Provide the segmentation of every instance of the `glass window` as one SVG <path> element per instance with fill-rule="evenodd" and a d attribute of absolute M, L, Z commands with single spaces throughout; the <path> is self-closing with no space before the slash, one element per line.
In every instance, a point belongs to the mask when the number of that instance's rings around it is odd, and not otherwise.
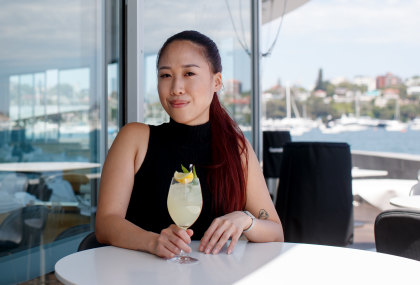
<path fill-rule="evenodd" d="M 108 141 L 108 148 L 115 137 L 121 123 L 120 96 L 120 36 L 121 22 L 119 1 L 41 1 L 3 1 L 0 13 L 0 237 L 0 274 L 2 281 L 8 284 L 21 282 L 52 271 L 55 263 L 58 259 L 77 250 L 78 243 L 92 228 L 96 197 L 102 162 L 107 147 L 100 147 Z"/>
<path fill-rule="evenodd" d="M 353 192 L 355 200 L 355 243 L 367 243 L 374 247 L 373 223 L 378 213 L 391 207 L 389 199 L 396 196 L 408 196 L 411 187 L 417 183 L 420 167 L 420 81 L 419 73 L 420 22 L 416 12 L 419 8 L 419 1 L 311 1 L 280 19 L 263 25 L 263 53 L 279 35 L 277 43 L 269 57 L 264 58 L 262 80 L 263 91 L 262 102 L 263 111 L 262 130 L 289 130 L 293 141 L 322 141 L 347 142 L 351 147 L 353 168 Z"/>
<path fill-rule="evenodd" d="M 290 130 L 294 140 L 336 140 L 349 142 L 354 150 L 376 151 L 412 154 L 420 154 L 420 145 L 418 144 L 420 108 L 420 83 L 418 67 L 418 49 L 420 45 L 420 38 L 417 34 L 420 24 L 414 11 L 418 8 L 418 1 L 392 2 L 372 1 L 364 3 L 338 2 L 324 3 L 311 1 L 281 18 L 263 25 L 262 53 L 277 41 L 272 53 L 263 60 L 262 84 L 264 92 L 263 97 L 263 128 L 276 127 Z M 387 37 L 379 36 L 380 31 L 387 31 Z"/>
<path fill-rule="evenodd" d="M 218 46 L 221 55 L 223 70 L 222 74 L 224 87 L 220 95 L 220 100 L 225 107 L 240 126 L 249 140 L 251 133 L 251 90 L 251 64 L 250 53 L 251 3 L 247 1 L 229 1 L 219 0 L 210 2 L 202 0 L 198 1 L 154 1 L 146 0 L 144 6 L 145 69 L 145 97 L 144 101 L 145 115 L 145 122 L 149 124 L 158 124 L 170 120 L 160 104 L 157 89 L 156 56 L 159 49 L 166 39 L 176 33 L 186 30 L 196 30 L 212 38 Z"/>

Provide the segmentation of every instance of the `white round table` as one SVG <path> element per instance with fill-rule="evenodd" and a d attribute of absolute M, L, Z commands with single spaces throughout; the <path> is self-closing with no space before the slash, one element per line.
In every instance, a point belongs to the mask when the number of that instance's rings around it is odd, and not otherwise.
<path fill-rule="evenodd" d="M 399 197 L 391 198 L 390 200 L 390 204 L 398 207 L 414 209 L 420 210 L 420 195 L 414 195 L 416 196 Z"/>
<path fill-rule="evenodd" d="M 390 205 L 390 199 L 394 197 L 408 196 L 411 188 L 417 181 L 416 180 L 396 179 L 352 179 L 352 187 L 353 195 L 358 195 L 364 200 L 383 211 L 384 210 L 391 209 L 395 208 Z"/>
<path fill-rule="evenodd" d="M 355 167 L 353 167 L 351 172 L 352 174 L 352 178 L 360 178 L 373 177 L 386 176 L 388 175 L 388 171 L 384 170 L 376 170 L 366 169 L 362 169 Z"/>
<path fill-rule="evenodd" d="M 315 245 L 286 243 L 248 243 L 240 240 L 233 254 L 229 255 L 223 252 L 217 255 L 206 255 L 197 251 L 199 242 L 192 242 L 193 251 L 191 255 L 199 259 L 199 263 L 190 265 L 176 264 L 147 253 L 123 249 L 111 246 L 83 251 L 64 257 L 55 264 L 55 273 L 58 279 L 65 284 L 128 284 L 198 284 L 202 285 L 211 284 L 350 284 L 419 284 L 420 262 L 414 260 L 373 252 L 345 248 Z"/>

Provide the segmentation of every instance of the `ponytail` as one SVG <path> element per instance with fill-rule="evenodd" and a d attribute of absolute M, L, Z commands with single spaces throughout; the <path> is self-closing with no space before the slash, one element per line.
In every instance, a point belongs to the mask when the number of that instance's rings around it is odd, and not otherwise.
<path fill-rule="evenodd" d="M 226 111 L 219 102 L 216 92 L 210 106 L 211 137 L 212 158 L 213 164 L 210 169 L 210 173 L 211 181 L 209 181 L 211 188 L 213 200 L 213 209 L 217 215 L 223 215 L 235 211 L 244 209 L 246 201 L 246 187 L 247 175 L 248 155 L 245 137 L 236 122 L 232 120 Z"/>

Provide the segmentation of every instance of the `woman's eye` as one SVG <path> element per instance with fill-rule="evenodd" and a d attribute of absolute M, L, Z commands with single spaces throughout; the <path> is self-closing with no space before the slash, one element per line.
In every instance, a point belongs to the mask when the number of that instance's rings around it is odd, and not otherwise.
<path fill-rule="evenodd" d="M 171 76 L 168 74 L 162 74 L 158 76 L 161 78 L 167 78 Z"/>
<path fill-rule="evenodd" d="M 188 72 L 187 71 L 186 76 L 191 76 L 196 75 L 192 72 Z"/>

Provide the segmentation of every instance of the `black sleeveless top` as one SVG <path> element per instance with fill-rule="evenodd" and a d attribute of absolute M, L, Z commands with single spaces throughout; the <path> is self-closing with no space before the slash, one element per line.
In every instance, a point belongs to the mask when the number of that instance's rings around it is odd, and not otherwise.
<path fill-rule="evenodd" d="M 208 167 L 211 163 L 211 137 L 210 122 L 196 126 L 189 126 L 180 124 L 172 120 L 170 122 L 157 126 L 150 126 L 150 134 L 147 152 L 142 165 L 137 173 L 136 172 L 132 193 L 126 215 L 126 219 L 145 230 L 160 233 L 162 229 L 167 228 L 170 224 L 174 224 L 168 212 L 167 205 L 167 197 L 172 177 L 175 171 L 181 171 L 181 164 L 188 168 L 189 164 L 195 164 L 197 175 L 199 177 L 202 190 L 203 202 L 202 212 L 197 220 L 191 227 L 194 232 L 192 239 L 201 239 L 204 233 L 208 228 L 213 220 L 216 216 L 212 213 L 211 204 L 211 195 L 208 183 Z"/>

